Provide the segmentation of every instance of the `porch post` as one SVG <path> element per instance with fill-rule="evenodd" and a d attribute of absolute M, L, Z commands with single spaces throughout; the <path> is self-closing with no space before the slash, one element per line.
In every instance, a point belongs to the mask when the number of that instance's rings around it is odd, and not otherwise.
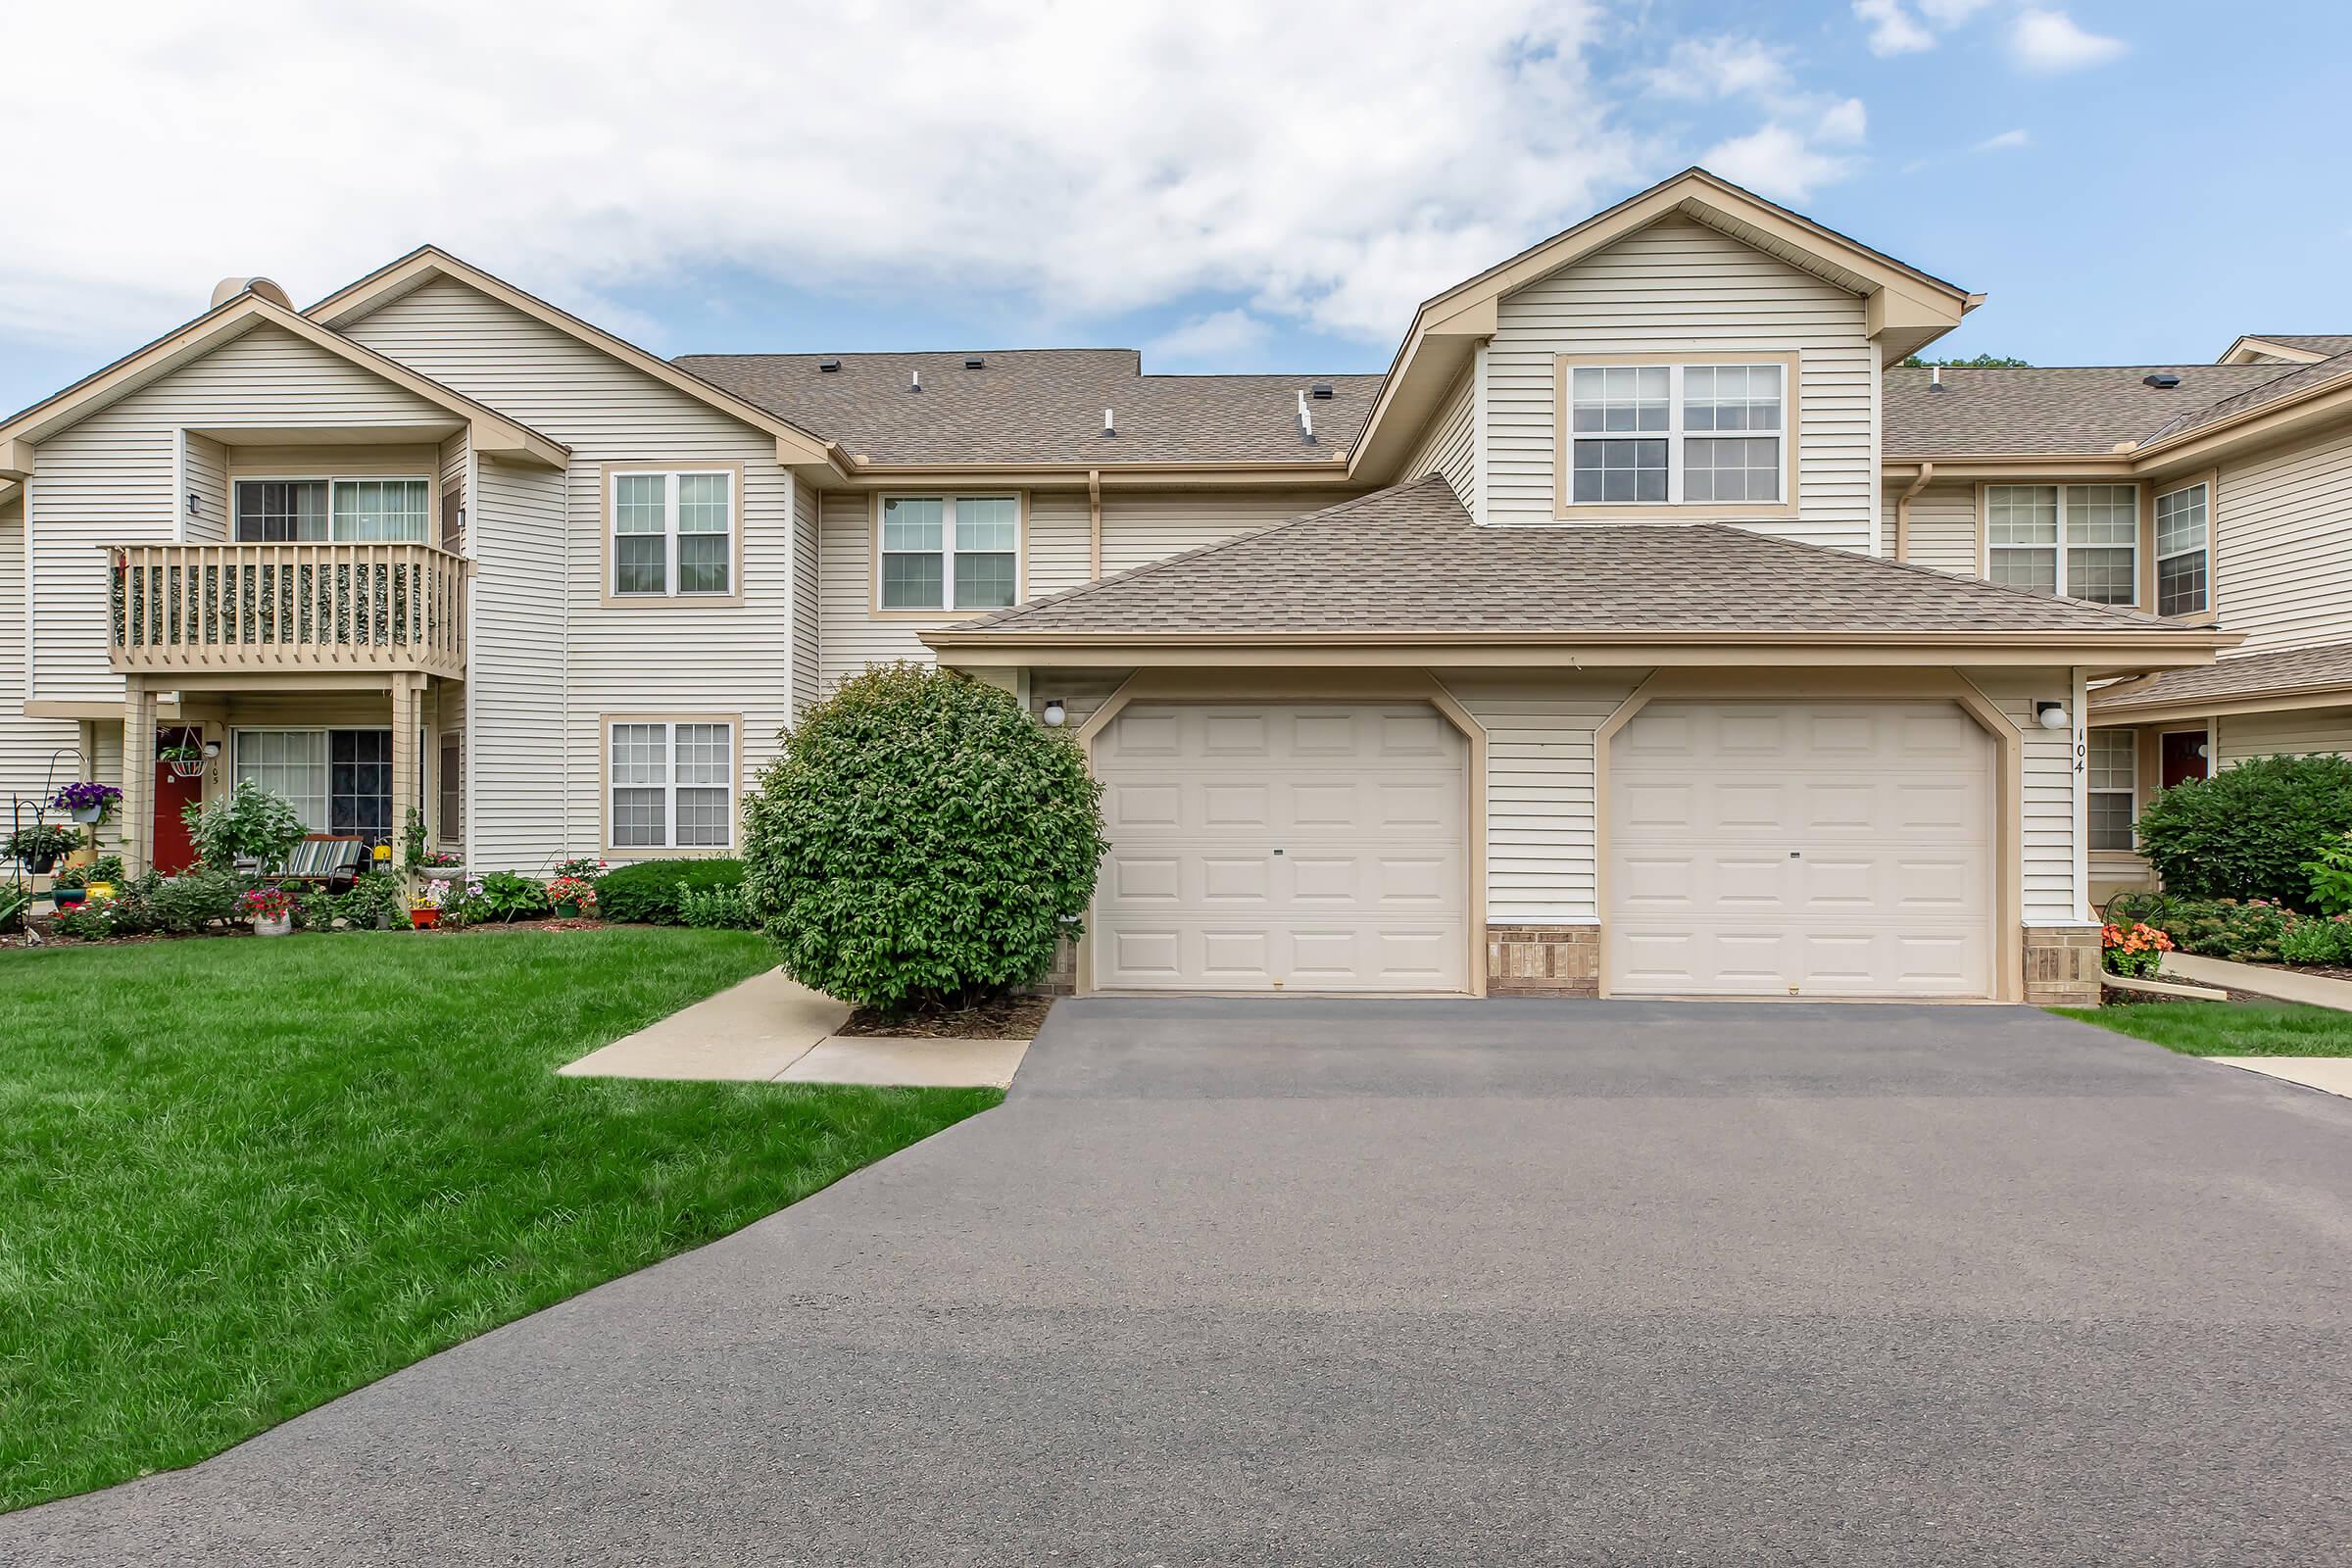
<path fill-rule="evenodd" d="M 122 753 L 122 822 L 121 852 L 127 874 L 134 877 L 144 872 L 152 858 L 155 788 L 157 698 L 142 675 L 126 675 Z"/>
<path fill-rule="evenodd" d="M 395 868 L 402 862 L 409 809 L 418 808 L 416 733 L 419 717 L 419 687 L 422 677 L 403 672 L 394 676 L 391 686 L 392 764 L 391 809 Z"/>

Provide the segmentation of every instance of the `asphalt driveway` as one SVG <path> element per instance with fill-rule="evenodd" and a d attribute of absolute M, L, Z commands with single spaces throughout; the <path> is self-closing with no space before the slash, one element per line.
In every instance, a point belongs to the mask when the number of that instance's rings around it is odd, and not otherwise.
<path fill-rule="evenodd" d="M 1770 1005 L 1091 1002 L 1057 1007 L 1008 1102 L 738 1235 L 466 1344 L 192 1469 L 0 1519 L 0 1561 L 30 1563 L 1053 1563 L 2310 1564 L 2352 1559 L 2352 1103 L 2019 1008 Z"/>

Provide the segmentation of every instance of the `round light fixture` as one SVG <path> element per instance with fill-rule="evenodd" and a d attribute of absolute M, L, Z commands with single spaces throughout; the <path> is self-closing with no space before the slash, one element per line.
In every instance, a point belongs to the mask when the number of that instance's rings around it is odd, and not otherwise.
<path fill-rule="evenodd" d="M 1066 723 L 1066 707 L 1061 700 L 1054 699 L 1045 704 L 1042 716 L 1044 724 L 1051 728 L 1060 728 Z"/>
<path fill-rule="evenodd" d="M 2042 728 L 2053 730 L 2063 730 L 2070 727 L 2071 717 L 2064 703 L 2045 701 L 2036 704 L 2037 718 Z"/>

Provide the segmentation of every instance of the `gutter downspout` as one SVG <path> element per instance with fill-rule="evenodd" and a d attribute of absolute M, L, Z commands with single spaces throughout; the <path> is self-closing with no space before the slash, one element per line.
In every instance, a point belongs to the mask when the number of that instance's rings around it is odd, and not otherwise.
<path fill-rule="evenodd" d="M 1101 468 L 1089 468 L 1088 473 L 1088 489 L 1090 509 L 1090 580 L 1099 580 L 1102 574 L 1102 521 Z"/>
<path fill-rule="evenodd" d="M 1935 472 L 1935 463 L 1922 461 L 1917 478 L 1898 496 L 1896 514 L 1895 560 L 1908 561 L 1910 538 L 1910 504 L 1930 482 Z"/>

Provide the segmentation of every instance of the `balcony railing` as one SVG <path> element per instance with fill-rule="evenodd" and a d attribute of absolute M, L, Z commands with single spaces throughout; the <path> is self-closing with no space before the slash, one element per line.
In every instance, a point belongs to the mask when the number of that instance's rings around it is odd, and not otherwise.
<path fill-rule="evenodd" d="M 399 670 L 462 674 L 465 560 L 424 544 L 281 543 L 273 544 L 140 544 L 110 546 L 112 663 L 122 671 L 289 670 Z"/>

